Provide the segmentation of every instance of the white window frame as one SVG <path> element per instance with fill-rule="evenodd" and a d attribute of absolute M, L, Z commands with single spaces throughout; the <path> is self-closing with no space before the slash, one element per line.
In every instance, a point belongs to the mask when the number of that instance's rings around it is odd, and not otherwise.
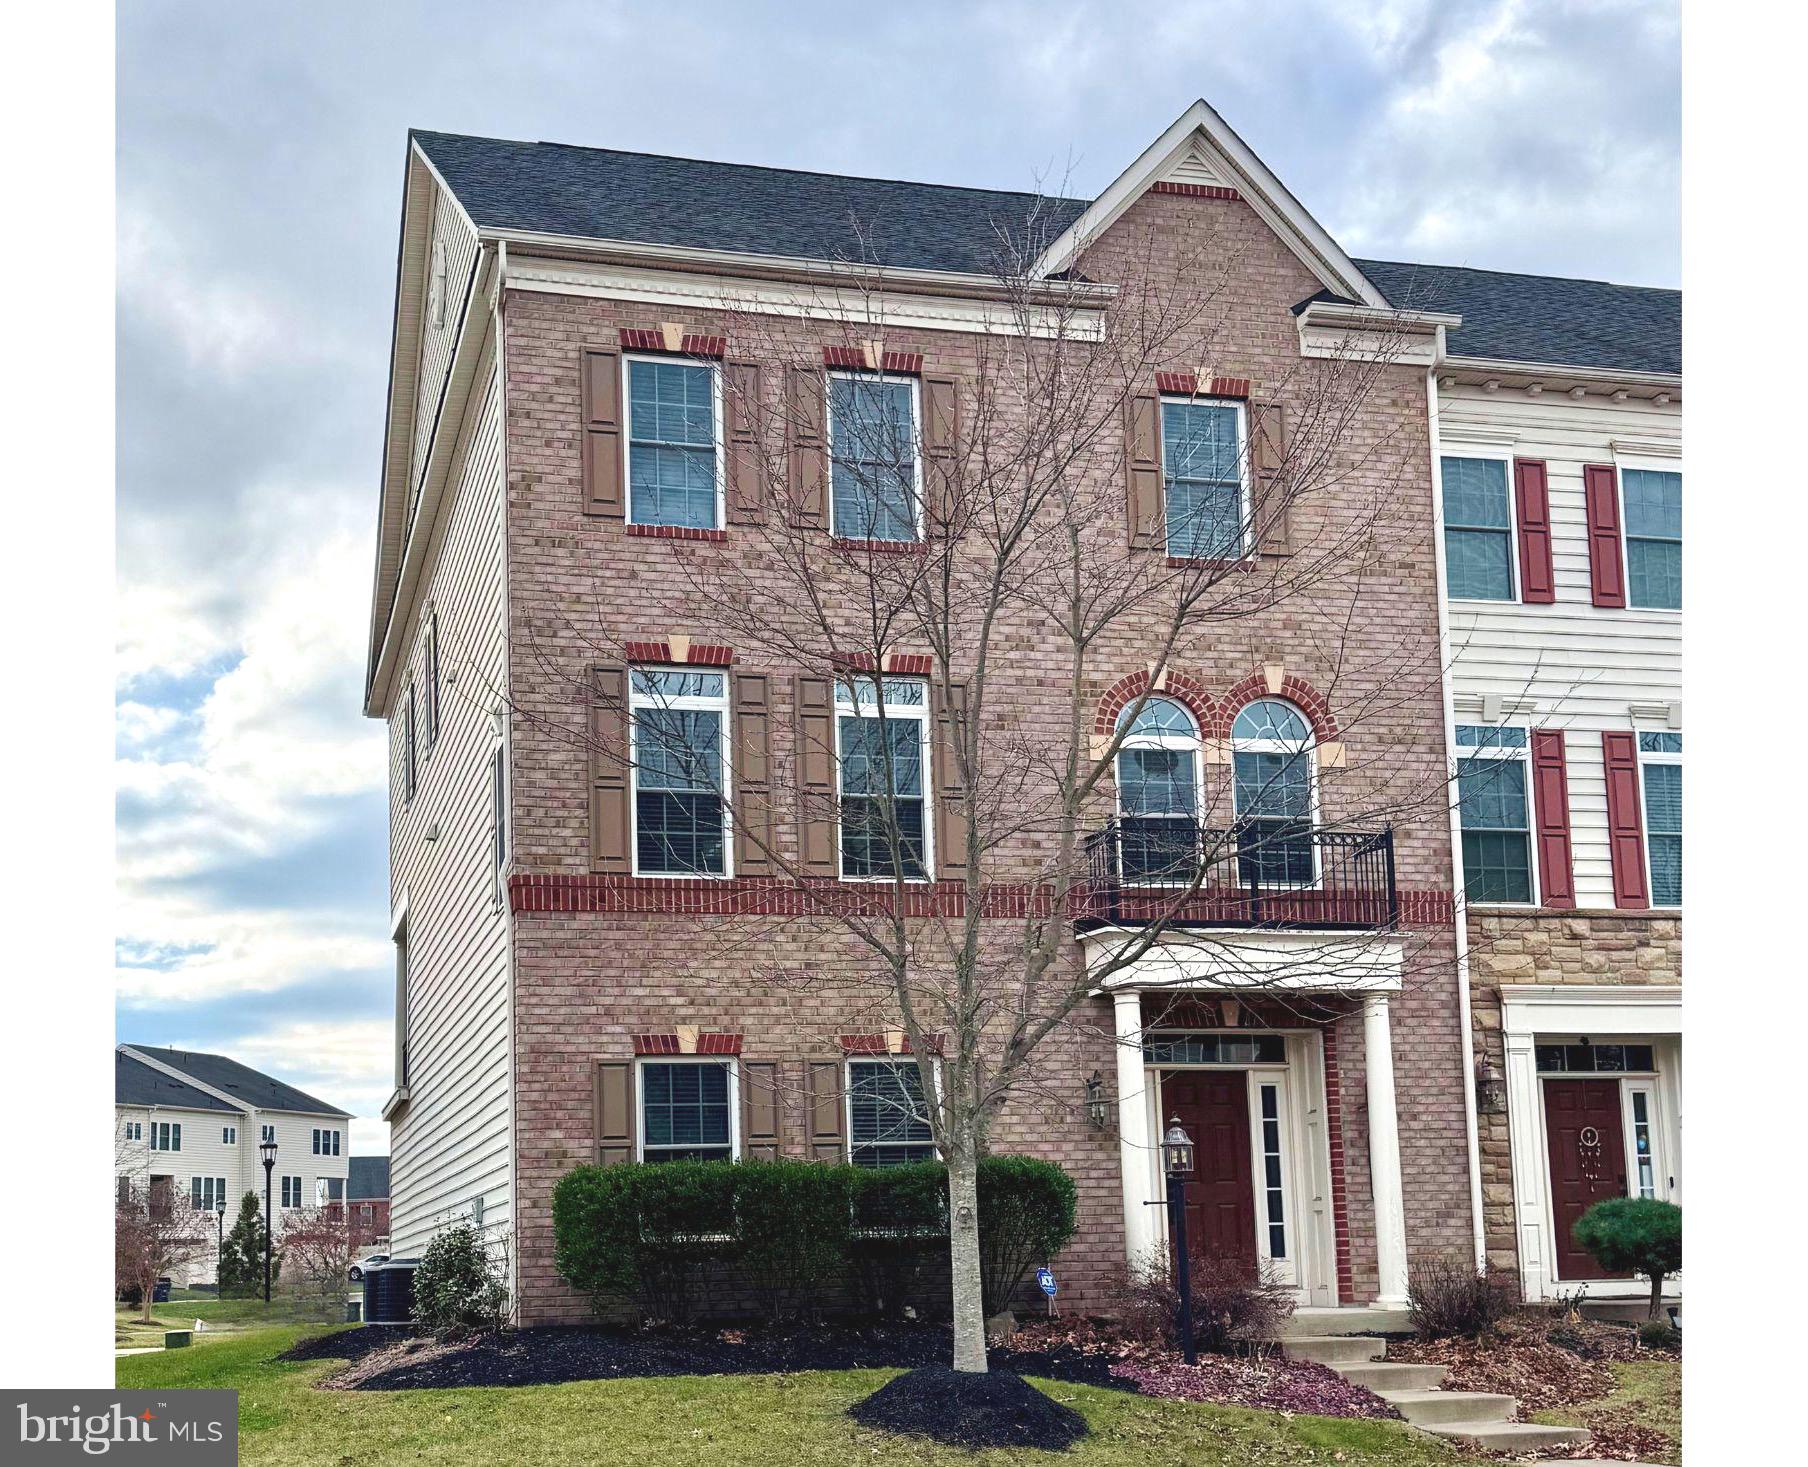
<path fill-rule="evenodd" d="M 403 712 L 403 789 L 405 806 L 410 806 L 419 793 L 417 679 L 411 675 L 408 681 Z"/>
<path fill-rule="evenodd" d="M 850 675 L 878 687 L 881 682 L 920 684 L 923 688 L 922 706 L 892 704 L 889 698 L 882 698 L 886 721 L 913 719 L 919 724 L 924 816 L 924 856 L 922 877 L 902 877 L 907 884 L 931 884 L 935 879 L 935 837 L 936 811 L 933 776 L 934 748 L 933 704 L 934 690 L 928 678 L 910 675 L 857 673 Z M 856 703 L 847 675 L 838 675 L 834 681 L 833 758 L 836 788 L 836 874 L 839 881 L 863 883 L 888 883 L 898 879 L 889 875 L 855 876 L 845 875 L 842 772 L 840 729 L 843 717 L 879 720 L 880 696 L 869 703 Z"/>
<path fill-rule="evenodd" d="M 1299 1254 L 1300 1239 L 1292 1174 L 1296 1145 L 1292 1129 L 1293 1105 L 1289 1072 L 1284 1065 L 1220 1066 L 1247 1069 L 1249 1090 L 1248 1103 L 1251 1149 L 1253 1218 L 1258 1260 L 1263 1267 L 1273 1270 L 1278 1281 L 1297 1288 L 1300 1279 Z M 1277 1260 L 1273 1255 L 1267 1207 L 1268 1189 L 1266 1174 L 1261 1093 L 1264 1085 L 1276 1090 L 1276 1118 L 1278 1131 L 1282 1228 L 1286 1256 Z"/>
<path fill-rule="evenodd" d="M 129 1142 L 137 1142 L 144 1140 L 143 1121 L 127 1120 L 124 1124 L 124 1139 Z"/>
<path fill-rule="evenodd" d="M 1519 510 L 1514 455 L 1511 451 L 1459 443 L 1440 445 L 1438 455 L 1438 511 L 1439 557 L 1443 564 L 1443 584 L 1439 591 L 1447 603 L 1476 607 L 1496 607 L 1522 604 L 1524 597 L 1523 572 L 1519 557 Z M 1507 539 L 1511 585 L 1505 598 L 1458 596 L 1451 593 L 1447 535 L 1450 525 L 1444 487 L 1444 462 L 1450 459 L 1490 460 L 1504 464 L 1508 521 L 1504 532 Z M 1455 526 L 1460 530 L 1480 529 L 1473 526 Z"/>
<path fill-rule="evenodd" d="M 1138 715 L 1157 699 L 1178 706 L 1194 730 L 1190 736 L 1159 733 L 1124 734 L 1112 763 L 1115 811 L 1119 821 L 1120 847 L 1117 856 L 1119 877 L 1124 877 L 1121 841 L 1122 820 L 1127 819 L 1157 819 L 1165 817 L 1133 814 L 1126 816 L 1122 803 L 1123 784 L 1120 760 L 1125 751 L 1146 749 L 1187 751 L 1193 755 L 1193 783 L 1195 807 L 1192 817 L 1195 860 L 1199 855 L 1199 833 L 1202 821 L 1204 743 L 1197 717 L 1185 703 L 1169 694 L 1151 691 L 1142 699 Z M 1173 880 L 1140 878 L 1123 884 L 1155 888 L 1176 886 Z"/>
<path fill-rule="evenodd" d="M 222 1145 L 233 1146 L 237 1144 L 237 1125 L 222 1126 Z"/>
<path fill-rule="evenodd" d="M 1613 461 L 1619 530 L 1619 547 L 1625 590 L 1625 610 L 1648 616 L 1654 616 L 1680 620 L 1681 608 L 1635 606 L 1631 600 L 1630 543 L 1625 498 L 1625 475 L 1628 470 L 1670 473 L 1684 479 L 1682 459 L 1647 456 L 1622 456 L 1615 454 Z"/>
<path fill-rule="evenodd" d="M 1516 729 L 1524 733 L 1524 745 L 1516 749 L 1496 744 L 1487 748 L 1453 746 L 1453 762 L 1458 765 L 1469 758 L 1484 757 L 1503 759 L 1518 758 L 1524 765 L 1524 790 L 1528 867 L 1531 885 L 1530 900 L 1523 902 L 1472 899 L 1464 896 L 1465 905 L 1516 910 L 1535 910 L 1542 906 L 1542 872 L 1540 868 L 1536 818 L 1536 805 L 1531 763 L 1532 728 L 1529 721 L 1502 720 L 1494 723 L 1464 721 L 1452 724 L 1452 738 L 1458 728 L 1471 727 L 1495 730 Z M 1459 804 L 1457 838 L 1460 845 L 1462 835 L 1468 832 L 1462 826 Z M 1460 803 L 1460 779 L 1456 791 Z"/>
<path fill-rule="evenodd" d="M 490 814 L 492 827 L 490 845 L 494 905 L 501 907 L 506 895 L 506 873 L 510 857 L 510 836 L 508 814 L 508 767 L 506 739 L 500 733 L 492 741 L 489 753 Z M 498 714 L 498 725 L 502 721 Z"/>
<path fill-rule="evenodd" d="M 735 837 L 733 811 L 733 719 L 732 678 L 729 668 L 665 664 L 634 664 L 628 670 L 630 845 L 631 870 L 636 877 L 644 875 L 664 880 L 724 881 L 734 876 Z M 674 712 L 707 711 L 720 714 L 720 763 L 723 836 L 723 869 L 721 873 L 698 871 L 679 872 L 643 871 L 639 861 L 639 720 L 636 714 L 640 708 Z M 720 676 L 723 692 L 718 696 L 675 696 L 637 693 L 634 684 L 635 673 L 669 673 Z"/>
<path fill-rule="evenodd" d="M 1681 904 L 1661 904 L 1656 901 L 1650 843 L 1652 834 L 1646 802 L 1645 769 L 1648 764 L 1668 765 L 1680 768 L 1683 762 L 1683 752 L 1647 752 L 1640 746 L 1640 736 L 1645 733 L 1663 733 L 1680 735 L 1680 730 L 1668 728 L 1662 729 L 1634 729 L 1634 743 L 1639 775 L 1639 811 L 1642 834 L 1640 858 L 1644 864 L 1648 899 L 1652 910 L 1661 911 L 1681 911 Z"/>
<path fill-rule="evenodd" d="M 622 411 L 622 464 L 625 523 L 661 528 L 665 522 L 641 521 L 635 518 L 632 466 L 633 430 L 632 416 L 631 365 L 637 362 L 654 365 L 677 366 L 708 371 L 711 385 L 713 439 L 713 477 L 715 489 L 714 519 L 708 529 L 721 530 L 725 528 L 725 434 L 723 416 L 723 375 L 720 363 L 666 354 L 636 352 L 622 354 L 620 388 Z"/>
<path fill-rule="evenodd" d="M 635 1160 L 646 1161 L 645 1091 L 644 1076 L 648 1066 L 687 1065 L 711 1065 L 725 1068 L 727 1075 L 727 1093 L 729 1120 L 729 1161 L 742 1160 L 741 1139 L 741 1099 L 739 1059 L 731 1056 L 671 1055 L 637 1056 L 634 1069 Z"/>
<path fill-rule="evenodd" d="M 831 536 L 865 541 L 869 536 L 845 533 L 835 522 L 833 407 L 832 382 L 837 379 L 905 385 L 909 388 L 912 416 L 911 428 L 913 485 L 912 494 L 915 537 L 910 540 L 887 540 L 874 543 L 921 546 L 926 540 L 924 494 L 921 383 L 916 376 L 842 369 L 825 373 L 823 449 L 827 465 L 825 480 Z"/>
<path fill-rule="evenodd" d="M 1231 786 L 1231 811 L 1234 824 L 1244 818 L 1237 805 L 1236 755 L 1240 752 L 1290 754 L 1303 754 L 1307 767 L 1310 833 L 1315 835 L 1322 827 L 1319 769 L 1317 758 L 1318 735 L 1313 720 L 1296 702 L 1283 696 L 1265 693 L 1251 699 L 1231 715 L 1231 732 L 1227 740 Z M 1275 702 L 1291 710 L 1307 729 L 1304 746 L 1296 751 L 1286 741 L 1273 739 L 1237 739 L 1235 732 L 1236 721 L 1249 707 L 1262 702 Z M 1310 881 L 1298 890 L 1317 890 L 1322 883 L 1323 875 L 1318 842 L 1314 839 L 1308 844 L 1313 870 Z M 1241 859 L 1239 851 L 1237 871 L 1241 881 Z"/>
<path fill-rule="evenodd" d="M 1157 431 L 1160 454 L 1164 554 L 1182 559 L 1232 562 L 1249 559 L 1254 554 L 1253 497 L 1248 428 L 1248 405 L 1246 400 L 1207 395 L 1163 394 L 1159 397 Z M 1235 554 L 1215 557 L 1201 556 L 1189 552 L 1182 557 L 1169 542 L 1168 492 L 1170 479 L 1166 458 L 1165 413 L 1169 405 L 1201 405 L 1234 409 L 1237 436 L 1238 494 L 1238 548 Z"/>
<path fill-rule="evenodd" d="M 1670 1178 L 1657 1072 L 1652 1071 L 1621 1074 L 1622 1127 L 1627 1159 L 1628 1192 L 1631 1197 L 1643 1197 L 1639 1178 L 1635 1095 L 1644 1097 L 1647 1118 L 1645 1124 L 1651 1146 L 1652 1198 L 1660 1200 L 1671 1200 Z"/>
<path fill-rule="evenodd" d="M 150 1125 L 150 1139 L 149 1150 L 172 1154 L 181 1153 L 181 1123 L 152 1121 Z"/>
<path fill-rule="evenodd" d="M 302 1199 L 304 1195 L 302 1187 L 303 1177 L 298 1174 L 284 1174 L 279 1177 L 279 1210 L 299 1210 L 303 1205 Z M 291 1181 L 293 1185 L 293 1194 L 295 1201 L 291 1202 L 289 1198 L 291 1194 Z"/>
<path fill-rule="evenodd" d="M 267 1142 L 275 1140 L 275 1126 L 272 1124 L 262 1124 L 260 1127 L 260 1143 Z"/>
<path fill-rule="evenodd" d="M 842 1070 L 843 1095 L 844 1159 L 851 1165 L 855 1165 L 853 1158 L 854 1149 L 852 1100 L 854 1066 L 865 1064 L 917 1066 L 917 1058 L 913 1054 L 850 1054 L 844 1058 Z M 943 1092 L 941 1058 L 932 1056 L 930 1064 L 935 1100 L 939 1104 Z M 934 1138 L 932 1121 L 929 1144 L 933 1154 L 930 1160 L 942 1160 L 942 1154 Z M 891 1168 L 874 1167 L 870 1170 L 884 1171 Z"/>

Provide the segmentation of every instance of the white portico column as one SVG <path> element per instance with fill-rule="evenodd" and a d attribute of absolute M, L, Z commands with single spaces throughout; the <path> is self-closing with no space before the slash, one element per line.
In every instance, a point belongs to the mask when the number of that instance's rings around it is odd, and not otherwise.
<path fill-rule="evenodd" d="M 1407 1303 L 1408 1271 L 1389 1004 L 1385 994 L 1366 995 L 1363 1008 L 1370 1167 L 1375 1219 L 1379 1290 L 1374 1304 L 1385 1307 L 1403 1307 Z"/>
<path fill-rule="evenodd" d="M 1144 1066 L 1140 996 L 1137 992 L 1120 990 L 1113 993 L 1117 1068 L 1117 1102 L 1126 1256 L 1133 1267 L 1160 1257 L 1159 1209 L 1145 1205 L 1155 1194 L 1151 1168 L 1152 1142 L 1149 1129 L 1146 1088 L 1149 1083 Z"/>

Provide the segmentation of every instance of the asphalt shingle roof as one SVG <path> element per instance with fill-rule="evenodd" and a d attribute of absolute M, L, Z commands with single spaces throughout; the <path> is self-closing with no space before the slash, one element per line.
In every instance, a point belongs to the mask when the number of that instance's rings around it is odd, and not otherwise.
<path fill-rule="evenodd" d="M 184 1081 L 168 1075 L 116 1049 L 116 1105 L 155 1106 L 239 1113 L 238 1108 Z"/>
<path fill-rule="evenodd" d="M 224 1056 L 134 1045 L 140 1053 L 180 1071 L 188 1077 L 225 1093 L 256 1109 L 283 1110 L 347 1117 L 351 1114 L 328 1104 L 296 1088 Z"/>
<path fill-rule="evenodd" d="M 347 1196 L 349 1200 L 382 1199 L 389 1197 L 390 1158 L 386 1155 L 352 1156 L 348 1160 Z"/>
<path fill-rule="evenodd" d="M 1002 235 L 1037 253 L 1085 210 L 1088 200 L 777 169 L 540 142 L 521 142 L 417 130 L 411 134 L 480 228 L 502 228 L 577 237 L 822 260 L 854 260 L 888 267 L 984 273 L 998 267 Z M 1680 372 L 1680 291 L 1454 267 L 1360 260 L 1356 263 L 1394 306 L 1458 312 L 1465 320 L 1448 340 L 1454 354 L 1511 361 L 1661 372 Z"/>
<path fill-rule="evenodd" d="M 1681 291 L 1460 267 L 1357 260 L 1357 265 L 1393 306 L 1460 313 L 1464 323 L 1446 337 L 1451 354 L 1488 359 L 1666 373 L 1681 372 Z"/>

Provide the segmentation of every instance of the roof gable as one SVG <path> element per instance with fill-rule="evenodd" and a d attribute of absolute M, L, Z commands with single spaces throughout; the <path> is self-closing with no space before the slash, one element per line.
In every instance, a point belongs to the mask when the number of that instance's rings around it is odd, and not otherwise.
<path fill-rule="evenodd" d="M 351 1114 L 225 1056 L 135 1045 L 123 1048 L 126 1053 L 166 1066 L 200 1085 L 225 1094 L 253 1109 L 288 1111 L 350 1118 Z"/>
<path fill-rule="evenodd" d="M 236 1115 L 241 1113 L 241 1108 L 138 1059 L 122 1048 L 116 1051 L 115 1082 L 115 1103 L 122 1105 L 223 1112 Z"/>

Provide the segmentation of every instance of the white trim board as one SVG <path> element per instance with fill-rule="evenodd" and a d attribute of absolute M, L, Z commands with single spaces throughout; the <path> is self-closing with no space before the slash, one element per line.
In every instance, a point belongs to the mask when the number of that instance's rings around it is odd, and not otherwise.
<path fill-rule="evenodd" d="M 1516 1034 L 1571 1032 L 1596 1034 L 1680 1035 L 1682 1031 L 1681 986 L 1659 985 L 1499 985 L 1503 1031 Z"/>

